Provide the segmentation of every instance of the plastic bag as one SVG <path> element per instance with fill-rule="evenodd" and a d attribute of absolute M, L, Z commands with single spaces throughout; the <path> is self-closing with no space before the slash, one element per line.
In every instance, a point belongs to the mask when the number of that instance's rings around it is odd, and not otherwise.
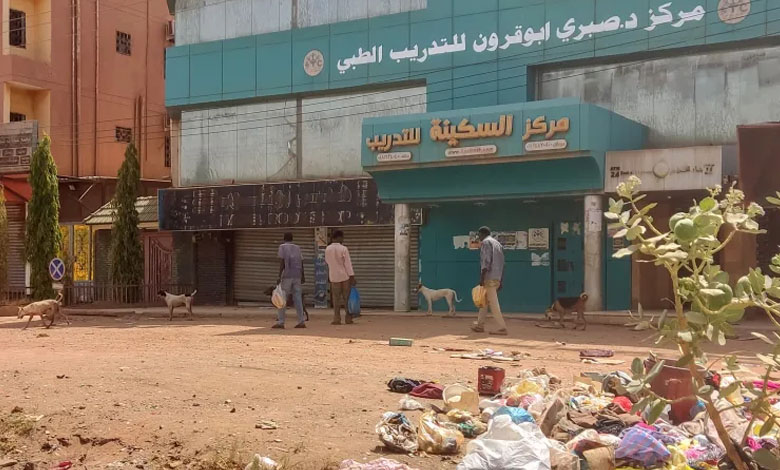
<path fill-rule="evenodd" d="M 486 306 L 486 289 L 480 285 L 476 285 L 472 290 L 472 298 L 474 305 L 478 308 L 482 308 Z"/>
<path fill-rule="evenodd" d="M 431 411 L 421 416 L 418 428 L 418 444 L 419 450 L 433 454 L 456 454 L 463 442 L 464 438 L 461 432 L 453 429 L 449 429 L 438 422 L 435 412 Z"/>
<path fill-rule="evenodd" d="M 287 299 L 287 295 L 279 284 L 274 290 L 271 299 L 272 303 L 277 309 L 281 309 L 286 307 Z"/>
<path fill-rule="evenodd" d="M 246 466 L 244 470 L 274 470 L 278 468 L 278 463 L 268 457 L 264 457 L 258 454 L 255 454 L 251 462 Z"/>
<path fill-rule="evenodd" d="M 493 415 L 493 419 L 497 418 L 495 417 L 506 415 L 510 417 L 512 421 L 516 424 L 520 424 L 526 422 L 534 423 L 534 419 L 525 409 L 521 408 L 511 407 L 507 406 L 503 406 L 496 411 Z"/>
<path fill-rule="evenodd" d="M 399 402 L 399 409 L 408 411 L 419 410 L 424 410 L 425 408 L 421 403 L 407 395 L 405 395 Z"/>
<path fill-rule="evenodd" d="M 360 298 L 358 290 L 354 287 L 352 287 L 349 296 L 347 306 L 347 310 L 350 315 L 355 317 L 360 316 Z"/>
<path fill-rule="evenodd" d="M 375 430 L 379 437 L 381 442 L 390 450 L 403 453 L 414 453 L 418 450 L 417 435 L 413 427 L 403 413 L 398 413 L 388 412 L 383 415 L 382 419 L 376 426 Z"/>
<path fill-rule="evenodd" d="M 530 423 L 514 424 L 509 416 L 496 416 L 491 422 L 486 433 L 468 444 L 467 449 L 467 454 L 458 466 L 456 470 L 485 470 L 508 469 L 539 470 L 551 470 L 550 452 L 548 447 L 547 440 L 536 425 Z"/>

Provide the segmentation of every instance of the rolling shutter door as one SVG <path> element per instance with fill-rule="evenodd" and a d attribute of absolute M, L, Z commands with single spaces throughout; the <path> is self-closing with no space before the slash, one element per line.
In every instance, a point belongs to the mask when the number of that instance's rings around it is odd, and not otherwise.
<path fill-rule="evenodd" d="M 283 235 L 287 232 L 293 232 L 294 243 L 301 247 L 304 268 L 307 282 L 303 286 L 303 292 L 307 296 L 306 303 L 310 304 L 313 298 L 314 282 L 313 264 L 314 254 L 314 229 L 279 229 L 247 230 L 235 232 L 234 293 L 234 297 L 237 302 L 259 302 L 270 303 L 270 298 L 262 291 L 276 283 L 279 271 L 278 247 L 283 241 Z"/>
<path fill-rule="evenodd" d="M 25 288 L 25 269 L 26 263 L 24 257 L 25 217 L 25 204 L 7 204 L 9 252 L 8 255 L 8 287 L 11 289 L 21 289 Z"/>
<path fill-rule="evenodd" d="M 346 227 L 342 229 L 345 237 L 344 243 L 349 249 L 361 299 L 361 306 L 379 308 L 392 308 L 394 303 L 394 266 L 395 262 L 394 245 L 394 226 L 366 226 L 364 227 Z M 413 226 L 410 233 L 410 284 L 409 289 L 413 289 L 417 284 L 419 275 L 418 254 L 419 227 Z M 412 295 L 410 290 L 411 307 L 416 308 L 417 296 Z"/>

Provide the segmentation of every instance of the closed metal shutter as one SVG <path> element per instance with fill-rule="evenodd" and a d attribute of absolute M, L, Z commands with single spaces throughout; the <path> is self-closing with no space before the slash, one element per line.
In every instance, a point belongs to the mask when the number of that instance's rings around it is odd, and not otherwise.
<path fill-rule="evenodd" d="M 7 204 L 9 252 L 8 255 L 8 287 L 11 289 L 21 289 L 25 288 L 25 270 L 26 262 L 24 258 L 25 216 L 25 204 Z"/>
<path fill-rule="evenodd" d="M 278 278 L 280 261 L 278 257 L 278 247 L 283 241 L 283 235 L 287 232 L 293 232 L 293 242 L 301 247 L 304 268 L 307 282 L 303 286 L 303 292 L 307 296 L 306 303 L 310 304 L 313 300 L 314 282 L 314 229 L 309 228 L 301 229 L 273 229 L 245 230 L 235 232 L 234 293 L 234 299 L 238 302 L 263 302 L 270 303 L 270 298 L 264 294 L 265 289 L 275 284 Z"/>
<path fill-rule="evenodd" d="M 394 226 L 367 226 L 365 227 L 346 227 L 342 229 L 345 237 L 344 243 L 349 249 L 353 266 L 358 283 L 358 289 L 360 293 L 361 306 L 380 308 L 392 308 L 394 304 L 394 268 L 395 264 L 394 241 Z M 416 287 L 419 276 L 418 254 L 419 250 L 419 227 L 413 226 L 410 232 L 410 294 L 411 308 L 417 308 L 417 296 L 411 294 L 412 290 Z"/>

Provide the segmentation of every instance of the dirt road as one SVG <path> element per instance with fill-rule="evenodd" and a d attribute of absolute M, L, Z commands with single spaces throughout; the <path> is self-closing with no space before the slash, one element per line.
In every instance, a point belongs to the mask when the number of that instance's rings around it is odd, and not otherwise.
<path fill-rule="evenodd" d="M 645 333 L 635 333 L 621 327 L 592 326 L 585 332 L 540 329 L 529 322 L 510 321 L 511 336 L 502 338 L 471 334 L 466 319 L 364 317 L 354 326 L 330 326 L 326 314 L 314 314 L 307 330 L 271 330 L 272 315 L 260 313 L 245 317 L 167 321 L 161 318 L 73 318 L 74 324 L 45 330 L 37 326 L 21 332 L 22 321 L 8 318 L 0 319 L 0 378 L 0 412 L 5 418 L 5 437 L 0 439 L 0 454 L 18 461 L 17 469 L 31 461 L 37 468 L 50 468 L 62 461 L 73 461 L 77 468 L 227 468 L 218 464 L 200 467 L 195 463 L 212 460 L 217 450 L 223 457 L 233 451 L 244 463 L 251 453 L 259 453 L 287 463 L 288 468 L 321 469 L 345 459 L 373 459 L 383 455 L 373 428 L 384 411 L 396 410 L 400 396 L 386 390 L 386 381 L 397 375 L 446 383 L 474 383 L 481 361 L 458 359 L 433 348 L 491 349 L 529 353 L 519 364 L 504 365 L 508 376 L 516 376 L 521 369 L 543 366 L 566 381 L 583 370 L 611 371 L 617 368 L 628 369 L 632 357 L 646 355 L 652 344 Z M 623 366 L 593 366 L 579 363 L 578 350 L 603 346 L 616 350 L 616 358 L 627 360 Z M 411 457 L 393 456 L 420 469 L 454 469 L 454 460 L 435 456 Z M 17 406 L 38 421 L 28 435 L 9 428 L 7 415 Z M 390 347 L 387 340 L 394 335 L 414 339 L 413 347 Z M 761 348 L 757 341 L 734 343 L 731 349 Z M 255 427 L 263 421 L 275 422 L 279 429 L 266 430 Z M 420 413 L 408 413 L 415 423 Z"/>

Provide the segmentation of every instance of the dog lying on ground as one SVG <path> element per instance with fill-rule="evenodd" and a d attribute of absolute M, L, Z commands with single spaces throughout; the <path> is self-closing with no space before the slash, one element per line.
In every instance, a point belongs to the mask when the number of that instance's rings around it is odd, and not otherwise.
<path fill-rule="evenodd" d="M 575 330 L 581 326 L 584 332 L 587 326 L 585 316 L 585 304 L 588 298 L 586 292 L 577 297 L 570 297 L 558 298 L 545 313 L 545 318 L 549 321 L 555 321 L 553 317 L 557 312 L 558 317 L 557 324 L 560 328 L 565 328 L 564 319 L 569 315 L 576 314 L 575 323 Z"/>
<path fill-rule="evenodd" d="M 29 316 L 28 322 L 22 330 L 26 330 L 35 316 L 40 316 L 43 326 L 48 329 L 54 324 L 58 316 L 63 315 L 68 325 L 70 325 L 69 319 L 65 313 L 60 310 L 62 298 L 64 297 L 60 291 L 55 299 L 50 299 L 34 302 L 24 306 L 19 306 L 17 318 L 21 319 L 25 316 Z M 50 319 L 48 325 L 45 323 L 48 316 Z"/>
<path fill-rule="evenodd" d="M 189 321 L 193 320 L 192 304 L 193 298 L 197 292 L 195 289 L 191 294 L 172 294 L 164 290 L 158 291 L 158 296 L 164 300 L 169 310 L 169 321 L 173 321 L 173 313 L 175 308 L 180 307 L 185 307 L 189 315 Z"/>
<path fill-rule="evenodd" d="M 448 305 L 448 316 L 453 317 L 455 316 L 455 305 L 453 301 L 460 303 L 462 300 L 457 297 L 457 293 L 452 289 L 431 289 L 426 287 L 419 283 L 414 293 L 422 294 L 426 300 L 428 305 L 428 309 L 427 311 L 428 315 L 433 315 L 432 306 L 434 301 L 442 299 L 445 299 Z"/>
<path fill-rule="evenodd" d="M 309 321 L 309 314 L 306 307 L 305 296 L 302 292 L 302 304 L 303 310 L 305 317 L 305 321 Z M 287 293 L 287 302 L 286 306 L 294 309 L 294 302 L 292 293 Z M 273 293 L 277 286 L 269 286 L 264 292 L 265 295 L 272 297 Z"/>

